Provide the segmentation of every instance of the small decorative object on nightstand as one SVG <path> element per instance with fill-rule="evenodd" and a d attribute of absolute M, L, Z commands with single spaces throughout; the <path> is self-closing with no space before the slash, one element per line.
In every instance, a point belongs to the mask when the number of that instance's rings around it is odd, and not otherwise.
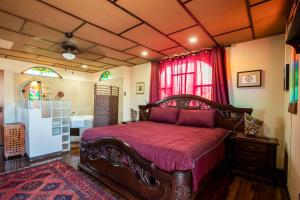
<path fill-rule="evenodd" d="M 263 123 L 263 121 L 257 119 L 246 113 L 244 114 L 245 128 L 245 134 L 251 136 L 255 136 L 255 137 L 259 134 L 261 127 Z"/>
<path fill-rule="evenodd" d="M 264 181 L 271 183 L 274 183 L 275 174 L 276 170 L 276 154 L 278 142 L 278 139 L 274 138 L 258 137 L 248 137 L 244 135 L 246 134 L 240 133 L 232 135 L 231 139 L 233 143 L 232 164 L 233 172 L 239 175 L 243 175 L 252 178 Z"/>

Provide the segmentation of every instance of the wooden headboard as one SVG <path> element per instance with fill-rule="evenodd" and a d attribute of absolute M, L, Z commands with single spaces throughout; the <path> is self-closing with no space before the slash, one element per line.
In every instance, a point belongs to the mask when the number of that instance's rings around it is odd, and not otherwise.
<path fill-rule="evenodd" d="M 253 108 L 237 108 L 230 105 L 223 105 L 195 95 L 173 95 L 175 96 L 170 96 L 155 103 L 148 104 L 139 106 L 139 121 L 145 121 L 149 120 L 151 109 L 153 107 L 174 107 L 182 109 L 201 110 L 209 110 L 213 109 L 217 111 L 216 120 L 216 126 L 219 127 L 234 131 L 244 131 L 244 113 L 252 114 Z"/>

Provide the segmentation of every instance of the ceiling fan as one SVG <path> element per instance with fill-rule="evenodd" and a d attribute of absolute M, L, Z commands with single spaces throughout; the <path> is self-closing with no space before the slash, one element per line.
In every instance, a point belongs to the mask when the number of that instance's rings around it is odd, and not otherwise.
<path fill-rule="evenodd" d="M 76 44 L 72 41 L 73 35 L 72 33 L 65 33 L 66 38 L 67 39 L 60 44 L 60 45 L 63 50 L 62 54 L 65 59 L 67 60 L 71 60 L 75 59 L 77 54 L 80 52 Z"/>

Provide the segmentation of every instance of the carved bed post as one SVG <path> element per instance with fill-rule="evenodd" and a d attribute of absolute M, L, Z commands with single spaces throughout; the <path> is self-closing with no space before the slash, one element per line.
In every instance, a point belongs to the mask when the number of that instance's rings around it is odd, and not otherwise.
<path fill-rule="evenodd" d="M 187 172 L 175 172 L 173 173 L 172 184 L 172 200 L 188 200 L 192 199 L 192 175 L 190 171 L 185 171 Z"/>

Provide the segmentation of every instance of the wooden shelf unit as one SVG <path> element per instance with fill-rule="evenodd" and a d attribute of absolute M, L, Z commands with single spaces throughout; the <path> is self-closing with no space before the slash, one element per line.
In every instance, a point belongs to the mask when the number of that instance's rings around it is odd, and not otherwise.
<path fill-rule="evenodd" d="M 57 101 L 53 100 L 52 105 L 52 134 L 55 135 L 61 135 L 62 137 L 62 151 L 69 151 L 70 149 L 70 122 L 71 106 L 71 102 L 69 101 Z"/>

